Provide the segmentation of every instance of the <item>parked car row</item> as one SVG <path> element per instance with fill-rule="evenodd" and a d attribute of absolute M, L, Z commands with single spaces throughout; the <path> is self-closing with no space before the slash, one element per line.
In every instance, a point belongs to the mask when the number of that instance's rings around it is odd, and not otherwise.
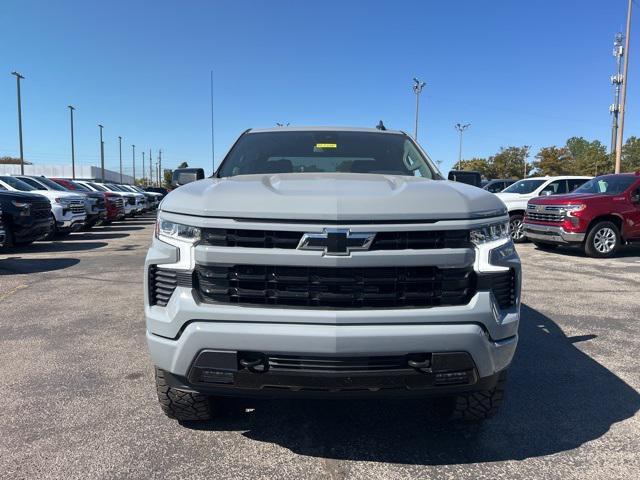
<path fill-rule="evenodd" d="M 0 175 L 0 247 L 8 247 L 27 244 L 39 240 L 63 237 L 73 232 L 133 216 L 156 209 L 164 195 L 158 192 L 149 192 L 135 186 L 79 180 L 22 175 Z"/>

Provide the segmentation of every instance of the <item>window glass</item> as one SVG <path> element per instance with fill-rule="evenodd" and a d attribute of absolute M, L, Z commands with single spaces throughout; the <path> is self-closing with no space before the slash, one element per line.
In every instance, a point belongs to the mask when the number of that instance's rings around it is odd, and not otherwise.
<path fill-rule="evenodd" d="M 576 189 L 574 193 L 586 193 L 597 194 L 616 195 L 622 193 L 634 184 L 637 179 L 635 176 L 617 175 L 608 175 L 604 176 L 598 177 L 588 181 L 578 188 Z"/>
<path fill-rule="evenodd" d="M 9 186 L 21 191 L 33 191 L 37 189 L 23 181 L 12 176 L 0 176 L 0 180 L 1 180 Z"/>
<path fill-rule="evenodd" d="M 574 190 L 582 185 L 588 181 L 588 179 L 569 179 L 568 182 L 568 190 L 569 192 L 573 192 Z"/>
<path fill-rule="evenodd" d="M 427 160 L 418 150 L 410 139 L 401 134 L 366 132 L 324 131 L 287 131 L 285 132 L 264 132 L 250 133 L 242 136 L 225 159 L 218 172 L 218 176 L 225 177 L 248 174 L 338 172 L 387 174 L 433 178 L 434 174 Z"/>
<path fill-rule="evenodd" d="M 36 190 L 47 190 L 44 186 L 30 178 L 23 177 L 20 180 L 28 184 L 34 188 Z"/>
<path fill-rule="evenodd" d="M 567 180 L 557 180 L 552 182 L 545 186 L 541 193 L 543 196 L 546 192 L 550 192 L 551 195 L 562 194 L 567 193 Z"/>
<path fill-rule="evenodd" d="M 525 179 L 516 182 L 504 190 L 502 191 L 508 193 L 528 194 L 534 191 L 543 184 L 547 180 L 541 179 Z"/>

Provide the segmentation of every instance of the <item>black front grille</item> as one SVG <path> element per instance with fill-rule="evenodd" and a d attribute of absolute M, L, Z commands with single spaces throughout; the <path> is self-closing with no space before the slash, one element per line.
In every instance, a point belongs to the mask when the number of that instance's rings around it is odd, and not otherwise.
<path fill-rule="evenodd" d="M 135 205 L 136 204 L 136 200 L 135 197 L 127 197 L 127 204 L 131 205 Z"/>
<path fill-rule="evenodd" d="M 475 292 L 473 270 L 465 268 L 445 269 L 430 266 L 414 267 L 335 268 L 327 267 L 302 267 L 247 265 L 221 265 L 205 266 L 197 265 L 196 270 L 197 287 L 200 296 L 204 302 L 336 308 L 413 307 L 424 307 L 462 305 L 467 303 Z"/>
<path fill-rule="evenodd" d="M 327 373 L 343 373 L 362 372 L 385 371 L 411 371 L 411 367 L 407 366 L 410 358 L 415 358 L 420 361 L 430 360 L 431 354 L 419 355 L 352 357 L 320 357 L 285 355 L 268 355 L 267 359 L 270 371 L 297 371 Z"/>
<path fill-rule="evenodd" d="M 516 301 L 516 275 L 515 270 L 512 269 L 502 272 L 486 274 L 478 274 L 477 286 L 478 290 L 488 290 L 492 291 L 500 308 L 508 308 L 514 305 Z"/>
<path fill-rule="evenodd" d="M 149 301 L 150 305 L 166 306 L 170 298 L 177 286 L 184 286 L 191 287 L 192 283 L 192 272 L 179 270 L 165 269 L 153 265 L 149 267 L 148 276 Z"/>
<path fill-rule="evenodd" d="M 46 209 L 41 208 L 39 209 L 32 209 L 31 212 L 32 217 L 36 220 L 49 219 L 51 218 L 51 211 L 49 206 L 48 205 Z"/>
<path fill-rule="evenodd" d="M 416 231 L 378 232 L 369 250 L 431 249 L 444 248 L 470 248 L 469 231 L 465 230 L 451 230 L 449 231 Z M 213 246 L 261 248 L 272 248 L 295 249 L 298 245 L 305 232 L 234 229 L 204 229 L 201 244 Z"/>

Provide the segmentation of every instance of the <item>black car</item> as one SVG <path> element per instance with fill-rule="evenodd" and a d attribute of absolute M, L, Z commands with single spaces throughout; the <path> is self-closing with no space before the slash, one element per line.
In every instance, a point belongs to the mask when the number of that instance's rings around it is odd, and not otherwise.
<path fill-rule="evenodd" d="M 482 185 L 482 188 L 492 193 L 497 193 L 502 191 L 509 186 L 513 184 L 517 180 L 509 179 L 494 179 L 488 181 Z"/>
<path fill-rule="evenodd" d="M 28 244 L 46 237 L 51 233 L 52 221 L 51 205 L 48 199 L 42 195 L 23 192 L 16 192 L 4 190 L 0 186 L 0 208 L 2 212 L 2 222 L 5 234 L 4 247 L 10 247 L 23 244 Z"/>

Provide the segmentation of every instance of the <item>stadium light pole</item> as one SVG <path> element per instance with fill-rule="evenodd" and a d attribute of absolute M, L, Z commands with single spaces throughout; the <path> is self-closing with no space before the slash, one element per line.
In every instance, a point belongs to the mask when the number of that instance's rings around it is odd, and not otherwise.
<path fill-rule="evenodd" d="M 470 123 L 464 124 L 457 123 L 456 125 L 455 123 L 455 128 L 459 133 L 459 150 L 458 165 L 458 169 L 460 169 L 462 158 L 462 152 L 463 134 L 465 130 L 471 126 L 471 124 Z"/>
<path fill-rule="evenodd" d="M 71 105 L 67 105 L 70 111 L 70 123 L 71 145 L 71 149 L 72 171 L 72 179 L 76 179 L 75 172 L 75 158 L 74 135 L 74 112 L 75 108 Z"/>
<path fill-rule="evenodd" d="M 120 136 L 118 136 L 119 142 L 119 164 L 120 180 L 120 184 L 122 184 L 122 179 L 123 181 L 122 174 L 122 137 Z"/>
<path fill-rule="evenodd" d="M 99 124 L 98 125 L 100 133 L 100 147 L 101 169 L 101 182 L 105 182 L 104 173 L 104 152 L 103 131 L 103 125 Z"/>
<path fill-rule="evenodd" d="M 16 77 L 17 85 L 17 103 L 18 115 L 19 137 L 20 163 L 21 167 L 21 175 L 24 175 L 24 167 L 23 144 L 22 121 L 21 96 L 21 80 L 26 78 L 16 71 L 10 73 Z"/>
<path fill-rule="evenodd" d="M 629 51 L 631 27 L 632 4 L 633 0 L 628 0 L 628 6 L 626 28 L 626 33 L 624 55 L 623 80 L 620 98 L 619 127 L 617 131 L 617 145 L 615 159 L 615 173 L 620 173 L 621 167 L 621 158 L 624 126 L 626 105 L 626 96 L 628 81 L 628 73 Z"/>
<path fill-rule="evenodd" d="M 419 109 L 419 100 L 422 90 L 426 84 L 425 82 L 422 82 L 418 79 L 414 77 L 413 91 L 416 96 L 416 102 L 415 121 L 414 136 L 414 140 L 417 141 L 418 135 L 418 131 Z"/>
<path fill-rule="evenodd" d="M 133 183 L 135 186 L 135 145 L 132 144 L 132 154 L 133 172 Z"/>

